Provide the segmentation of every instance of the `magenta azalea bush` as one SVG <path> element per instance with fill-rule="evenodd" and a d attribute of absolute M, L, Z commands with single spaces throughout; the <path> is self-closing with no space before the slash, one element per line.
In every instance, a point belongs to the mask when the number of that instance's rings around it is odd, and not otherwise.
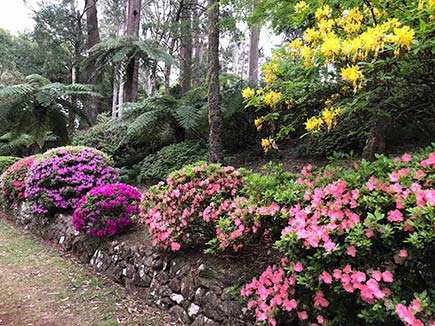
<path fill-rule="evenodd" d="M 113 235 L 119 232 L 119 230 L 131 225 L 139 213 L 139 206 L 141 195 L 138 190 L 131 186 L 124 184 L 107 184 L 93 188 L 84 196 L 80 200 L 77 204 L 72 219 L 74 227 L 77 231 L 84 232 L 91 236 L 95 236 L 100 237 L 108 235 Z"/>
<path fill-rule="evenodd" d="M 287 223 L 281 233 L 281 238 L 274 244 L 283 254 L 281 261 L 269 267 L 242 289 L 241 295 L 248 300 L 248 308 L 254 310 L 258 323 L 270 325 L 297 323 L 304 325 L 403 325 L 412 326 L 435 325 L 435 305 L 433 301 L 435 293 L 435 189 L 435 152 L 426 152 L 418 154 L 406 154 L 399 158 L 391 159 L 380 156 L 376 162 L 361 161 L 349 170 L 332 166 L 317 170 L 308 165 L 296 180 L 288 183 L 287 189 L 278 187 L 279 191 L 268 194 L 280 208 L 280 215 Z"/>
<path fill-rule="evenodd" d="M 191 244 L 204 244 L 216 237 L 216 223 L 228 211 L 235 211 L 239 206 L 235 200 L 243 183 L 242 177 L 239 171 L 232 167 L 225 167 L 214 164 L 201 163 L 198 165 L 188 166 L 181 170 L 174 173 L 164 182 L 159 183 L 144 194 L 141 207 L 141 216 L 144 223 L 149 227 L 149 231 L 153 238 L 153 244 L 172 249 L 174 251 L 179 250 L 182 245 Z"/>
<path fill-rule="evenodd" d="M 2 194 L 6 201 L 10 204 L 16 203 L 22 201 L 26 198 L 25 194 L 26 186 L 25 181 L 28 175 L 29 170 L 32 165 L 37 159 L 34 157 L 27 157 L 22 159 L 21 159 L 10 166 L 1 176 L 1 182 Z"/>
<path fill-rule="evenodd" d="M 93 148 L 68 146 L 50 150 L 43 154 L 40 160 L 30 168 L 26 186 L 25 196 L 34 203 L 33 210 L 36 213 L 43 213 L 52 212 L 58 210 L 64 210 L 73 209 L 81 197 L 94 187 L 110 183 L 115 183 L 118 176 L 118 171 L 112 167 L 112 161 L 103 153 Z"/>

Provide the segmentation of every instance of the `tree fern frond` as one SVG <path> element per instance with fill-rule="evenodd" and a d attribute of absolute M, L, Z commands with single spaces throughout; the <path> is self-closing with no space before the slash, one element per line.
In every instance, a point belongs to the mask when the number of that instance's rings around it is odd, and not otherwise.
<path fill-rule="evenodd" d="M 194 106 L 188 105 L 179 105 L 175 111 L 175 117 L 179 125 L 183 128 L 187 130 L 191 130 L 196 131 L 199 125 L 200 119 L 201 121 L 202 116 L 201 112 L 196 108 Z"/>
<path fill-rule="evenodd" d="M 0 98 L 20 98 L 27 97 L 31 95 L 32 95 L 35 90 L 35 89 L 32 85 L 28 84 L 17 84 L 19 85 L 14 85 L 2 88 L 0 88 Z"/>
<path fill-rule="evenodd" d="M 35 87 L 35 88 L 43 86 L 49 84 L 50 82 L 48 79 L 38 74 L 31 74 L 33 75 L 26 76 L 25 79 L 27 83 Z"/>

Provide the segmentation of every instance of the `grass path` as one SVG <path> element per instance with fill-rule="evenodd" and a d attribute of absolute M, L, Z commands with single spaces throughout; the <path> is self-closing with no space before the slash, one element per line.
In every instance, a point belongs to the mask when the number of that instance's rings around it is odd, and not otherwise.
<path fill-rule="evenodd" d="M 169 316 L 156 309 L 148 307 L 138 300 L 128 295 L 123 288 L 109 281 L 97 277 L 83 266 L 69 259 L 61 257 L 58 251 L 43 244 L 17 229 L 0 217 L 0 326 L 9 325 L 13 326 L 26 325 L 50 326 L 59 325 L 65 326 L 72 325 L 143 325 L 151 326 L 176 325 Z"/>

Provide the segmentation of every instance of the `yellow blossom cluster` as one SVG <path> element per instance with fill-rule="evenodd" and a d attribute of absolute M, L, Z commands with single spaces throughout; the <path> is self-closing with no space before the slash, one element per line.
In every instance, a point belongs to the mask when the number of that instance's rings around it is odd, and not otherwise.
<path fill-rule="evenodd" d="M 324 121 L 327 127 L 328 132 L 333 128 L 331 127 L 335 127 L 337 123 L 336 118 L 341 112 L 341 109 L 339 108 L 329 107 L 331 108 L 326 107 L 321 113 L 323 121 Z"/>
<path fill-rule="evenodd" d="M 254 96 L 255 95 L 255 91 L 249 87 L 245 88 L 242 92 L 242 96 L 245 100 L 250 98 Z"/>
<path fill-rule="evenodd" d="M 305 126 L 307 131 L 310 132 L 320 131 L 323 125 L 327 125 L 326 126 L 328 133 L 332 128 L 336 126 L 337 123 L 336 118 L 341 112 L 341 109 L 339 108 L 330 107 L 330 108 L 327 107 L 322 110 L 320 116 L 315 116 L 311 117 L 305 122 Z"/>
<path fill-rule="evenodd" d="M 262 139 L 261 142 L 262 147 L 264 152 L 267 153 L 270 149 L 272 146 L 272 140 L 269 138 L 265 138 L 267 139 Z"/>
<path fill-rule="evenodd" d="M 360 81 L 364 78 L 363 74 L 358 65 L 351 65 L 353 66 L 348 65 L 346 68 L 342 68 L 341 71 L 341 75 L 343 79 L 344 80 L 352 83 L 355 92 L 360 88 L 362 87 L 362 82 Z"/>
<path fill-rule="evenodd" d="M 262 129 L 262 122 L 263 122 L 261 118 L 256 119 L 254 120 L 254 124 L 258 132 L 259 131 Z"/>
<path fill-rule="evenodd" d="M 305 124 L 306 130 L 309 132 L 320 131 L 323 124 L 323 121 L 321 117 L 314 116 L 310 118 L 305 122 Z"/>
<path fill-rule="evenodd" d="M 308 119 L 305 123 L 306 131 L 311 132 L 320 131 L 325 124 L 328 132 L 332 129 L 332 128 L 336 126 L 337 122 L 336 117 L 341 114 L 341 109 L 333 106 L 334 101 L 341 95 L 337 94 L 332 94 L 325 102 L 325 107 L 322 111 L 318 116 L 314 116 Z"/>
<path fill-rule="evenodd" d="M 385 50 L 387 45 L 396 56 L 400 54 L 400 50 L 405 48 L 409 50 L 415 34 L 414 30 L 407 25 L 403 25 L 395 18 L 389 17 L 380 10 L 376 8 L 362 10 L 358 7 L 343 10 L 338 18 L 333 17 L 330 7 L 326 5 L 315 10 L 316 26 L 306 29 L 303 35 L 303 40 L 295 39 L 290 43 L 291 53 L 303 59 L 304 65 L 308 67 L 313 64 L 314 58 L 319 56 L 325 58 L 325 62 L 334 62 L 338 59 L 345 62 L 355 62 L 366 60 L 370 57 L 377 58 L 380 52 Z M 341 70 L 342 79 L 353 84 L 354 92 L 362 87 L 363 73 L 358 65 L 347 66 Z M 423 6 L 435 1 L 435 0 L 420 0 Z M 377 23 L 372 23 L 373 18 Z"/>
<path fill-rule="evenodd" d="M 265 104 L 271 107 L 271 108 L 275 108 L 277 103 L 281 100 L 282 96 L 282 93 L 280 92 L 276 92 L 272 90 L 270 91 L 264 95 L 264 100 Z"/>
<path fill-rule="evenodd" d="M 301 1 L 295 4 L 294 8 L 296 12 L 297 13 L 301 13 L 305 11 L 309 8 L 309 4 L 306 3 L 306 1 Z"/>
<path fill-rule="evenodd" d="M 276 63 L 270 63 L 272 64 L 268 64 L 264 65 L 263 69 L 264 77 L 264 82 L 268 84 L 271 83 L 277 78 L 276 73 L 276 72 L 278 68 L 278 64 Z"/>

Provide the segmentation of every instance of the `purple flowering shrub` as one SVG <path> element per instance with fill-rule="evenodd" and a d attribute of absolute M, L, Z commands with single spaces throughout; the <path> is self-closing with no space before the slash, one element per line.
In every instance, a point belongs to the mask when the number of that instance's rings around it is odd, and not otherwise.
<path fill-rule="evenodd" d="M 73 209 L 80 198 L 84 195 L 91 189 L 102 184 L 115 183 L 118 176 L 118 171 L 111 166 L 112 161 L 102 152 L 92 148 L 67 146 L 50 150 L 43 154 L 41 158 L 37 164 L 32 165 L 29 171 L 29 175 L 26 182 L 26 189 L 25 194 L 28 200 L 33 201 L 33 212 L 38 213 L 44 213 L 53 212 L 57 210 L 64 210 Z"/>
<path fill-rule="evenodd" d="M 107 235 L 113 235 L 119 232 L 117 231 L 134 223 L 134 219 L 139 213 L 139 206 L 141 195 L 138 190 L 131 186 L 124 184 L 106 184 L 92 189 L 85 195 L 80 200 L 77 204 L 72 219 L 74 227 L 77 231 L 84 232 L 91 236 L 101 237 Z"/>

